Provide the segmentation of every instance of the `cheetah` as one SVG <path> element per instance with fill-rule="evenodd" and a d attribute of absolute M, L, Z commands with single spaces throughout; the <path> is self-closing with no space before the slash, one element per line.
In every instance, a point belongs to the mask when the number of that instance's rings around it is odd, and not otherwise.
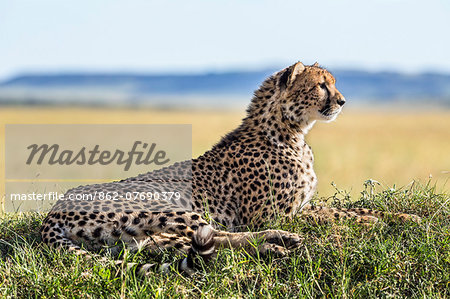
<path fill-rule="evenodd" d="M 116 182 L 82 186 L 67 191 L 65 198 L 73 194 L 97 194 L 105 190 L 123 194 L 127 192 L 144 192 L 164 188 L 181 191 L 181 204 L 151 200 L 132 201 L 126 200 L 102 200 L 94 196 L 88 201 L 61 200 L 56 203 L 44 221 L 41 230 L 43 242 L 51 246 L 67 249 L 76 253 L 89 255 L 93 252 L 106 248 L 114 252 L 120 242 L 132 250 L 139 249 L 154 251 L 164 248 L 174 248 L 185 255 L 179 262 L 179 269 L 191 273 L 194 267 L 194 257 L 211 258 L 216 250 L 221 247 L 242 248 L 251 252 L 272 252 L 284 254 L 302 245 L 302 239 L 300 235 L 280 230 L 256 230 L 275 217 L 305 217 L 321 223 L 339 219 L 352 218 L 361 223 L 372 223 L 385 216 L 383 212 L 366 209 L 342 209 L 314 206 L 309 203 L 316 189 L 317 179 L 313 169 L 313 152 L 304 137 L 317 121 L 332 122 L 341 111 L 346 101 L 335 85 L 335 78 L 325 69 L 316 64 L 308 66 L 298 62 L 268 77 L 255 92 L 240 126 L 225 136 L 210 150 L 197 158 Z M 139 272 L 147 273 L 152 264 L 140 265 Z M 249 245 L 255 240 L 261 240 L 258 246 Z M 397 214 L 399 218 L 409 218 L 407 214 Z"/>

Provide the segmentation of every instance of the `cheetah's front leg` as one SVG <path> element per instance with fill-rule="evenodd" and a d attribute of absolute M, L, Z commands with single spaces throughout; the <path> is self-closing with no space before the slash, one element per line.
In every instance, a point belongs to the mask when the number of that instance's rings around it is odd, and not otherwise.
<path fill-rule="evenodd" d="M 244 249 L 251 254 L 259 252 L 264 254 L 270 252 L 279 253 L 283 254 L 289 250 L 301 246 L 303 240 L 299 235 L 285 231 L 279 230 L 266 230 L 258 232 L 234 232 L 216 231 L 214 241 L 216 246 L 220 247 L 240 249 Z M 254 247 L 255 241 L 259 245 Z"/>
<path fill-rule="evenodd" d="M 382 219 L 387 219 L 389 218 L 399 220 L 403 222 L 412 221 L 419 223 L 421 219 L 419 216 L 410 214 L 398 213 L 389 213 L 370 209 L 360 208 L 343 209 L 341 208 L 333 208 L 321 206 L 315 206 L 308 203 L 303 209 L 300 216 L 320 224 L 327 223 L 331 221 L 353 219 L 358 223 L 367 224 L 375 223 Z"/>

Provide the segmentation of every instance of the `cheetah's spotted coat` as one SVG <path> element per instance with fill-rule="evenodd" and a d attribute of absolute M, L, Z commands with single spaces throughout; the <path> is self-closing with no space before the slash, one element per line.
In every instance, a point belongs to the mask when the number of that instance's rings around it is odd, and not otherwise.
<path fill-rule="evenodd" d="M 241 232 L 249 227 L 256 228 L 277 215 L 288 217 L 300 215 L 322 222 L 332 219 L 351 217 L 360 222 L 373 222 L 384 213 L 365 209 L 347 210 L 312 206 L 308 203 L 315 192 L 317 181 L 313 168 L 313 155 L 311 149 L 305 142 L 305 136 L 317 120 L 331 121 L 340 113 L 345 100 L 335 86 L 335 78 L 326 70 L 317 65 L 305 66 L 299 62 L 269 77 L 255 93 L 242 124 L 226 136 L 210 150 L 191 162 L 178 163 L 163 169 L 112 183 L 82 186 L 69 190 L 66 194 L 92 194 L 96 191 L 141 192 L 157 189 L 161 181 L 174 190 L 185 190 L 192 183 L 192 189 L 183 194 L 183 203 L 186 208 L 152 201 L 58 201 L 46 218 L 41 229 L 43 242 L 58 247 L 64 247 L 79 253 L 86 253 L 80 246 L 94 251 L 107 245 L 113 249 L 119 240 L 131 248 L 144 247 L 150 250 L 174 247 L 184 252 L 197 253 L 207 258 L 219 246 L 245 247 L 249 250 L 255 250 L 250 246 L 246 247 L 251 239 L 258 238 L 264 242 L 256 249 L 262 252 L 271 251 L 284 253 L 288 249 L 300 246 L 301 239 L 300 235 L 278 230 L 268 230 L 257 232 Z M 193 267 L 192 253 L 180 263 L 182 269 L 187 270 Z M 204 219 L 205 211 L 214 220 L 212 226 Z"/>

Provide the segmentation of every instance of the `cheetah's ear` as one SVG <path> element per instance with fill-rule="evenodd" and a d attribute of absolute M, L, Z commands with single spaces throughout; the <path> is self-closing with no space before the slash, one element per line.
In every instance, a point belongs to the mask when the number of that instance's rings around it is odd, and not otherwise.
<path fill-rule="evenodd" d="M 290 77 L 289 83 L 291 83 L 295 80 L 298 75 L 302 73 L 305 69 L 305 67 L 302 62 L 297 62 L 294 66 L 294 68 Z"/>
<path fill-rule="evenodd" d="M 315 67 L 319 67 L 319 66 L 318 62 L 316 62 L 311 66 Z"/>
<path fill-rule="evenodd" d="M 291 85 L 299 74 L 300 74 L 305 70 L 305 66 L 300 62 L 297 62 L 296 64 L 286 69 L 284 73 L 281 76 L 279 80 L 279 85 L 280 89 L 284 90 L 287 86 Z"/>

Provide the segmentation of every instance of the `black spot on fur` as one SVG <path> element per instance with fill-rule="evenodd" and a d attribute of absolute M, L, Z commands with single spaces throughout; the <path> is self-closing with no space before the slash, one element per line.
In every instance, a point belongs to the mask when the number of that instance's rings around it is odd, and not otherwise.
<path fill-rule="evenodd" d="M 185 220 L 183 218 L 179 217 L 177 218 L 175 218 L 175 222 L 180 223 L 185 223 Z"/>
<path fill-rule="evenodd" d="M 95 239 L 96 238 L 100 237 L 102 229 L 102 227 L 98 227 L 93 231 L 92 235 Z"/>
<path fill-rule="evenodd" d="M 183 246 L 183 244 L 181 243 L 177 243 L 173 246 L 177 249 L 181 249 Z"/>
<path fill-rule="evenodd" d="M 124 229 L 125 233 L 126 233 L 132 236 L 137 236 L 137 232 L 132 228 L 131 227 L 127 227 Z"/>
<path fill-rule="evenodd" d="M 147 212 L 140 212 L 138 215 L 139 218 L 147 218 L 148 216 Z"/>

